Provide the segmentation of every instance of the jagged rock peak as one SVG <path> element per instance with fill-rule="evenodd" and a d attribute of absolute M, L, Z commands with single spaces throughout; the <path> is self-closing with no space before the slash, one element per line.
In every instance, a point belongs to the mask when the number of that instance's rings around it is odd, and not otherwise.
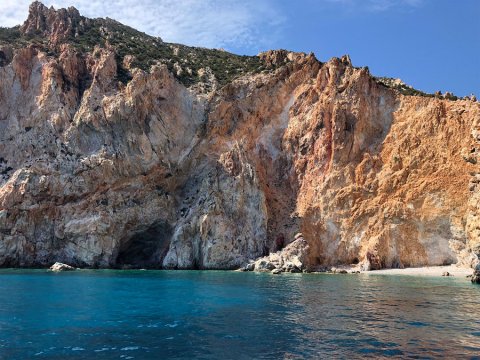
<path fill-rule="evenodd" d="M 348 54 L 341 56 L 341 62 L 348 66 L 352 66 L 352 64 L 350 56 Z"/>
<path fill-rule="evenodd" d="M 294 52 L 282 49 L 277 50 L 269 50 L 258 54 L 258 57 L 269 66 L 280 66 L 289 62 L 294 61 L 300 60 L 309 57 L 315 58 L 314 57 L 313 53 L 308 55 L 304 53 L 300 52 Z"/>
<path fill-rule="evenodd" d="M 52 7 L 48 8 L 42 3 L 38 1 L 34 1 L 29 8 L 29 14 L 27 19 L 21 27 L 22 32 L 29 35 L 41 33 L 46 36 L 48 36 L 53 43 L 57 43 L 75 34 L 78 30 L 83 25 L 85 18 L 81 16 L 78 10 L 74 7 L 70 7 L 66 9 L 62 8 L 57 10 Z"/>

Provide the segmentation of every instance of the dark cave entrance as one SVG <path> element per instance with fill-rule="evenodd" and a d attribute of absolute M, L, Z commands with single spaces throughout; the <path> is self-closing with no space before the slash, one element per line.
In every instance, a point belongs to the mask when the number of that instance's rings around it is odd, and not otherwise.
<path fill-rule="evenodd" d="M 161 268 L 163 259 L 167 252 L 170 244 L 170 240 L 172 233 L 172 227 L 168 224 L 164 222 L 157 222 L 144 231 L 141 231 L 132 236 L 120 249 L 119 253 L 116 260 L 116 266 L 123 268 Z"/>

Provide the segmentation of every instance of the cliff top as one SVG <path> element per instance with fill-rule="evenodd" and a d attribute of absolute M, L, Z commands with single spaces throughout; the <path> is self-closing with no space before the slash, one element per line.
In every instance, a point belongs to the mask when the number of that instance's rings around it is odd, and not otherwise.
<path fill-rule="evenodd" d="M 50 56 L 58 56 L 65 44 L 72 46 L 82 53 L 94 53 L 96 47 L 113 49 L 116 54 L 118 74 L 118 80 L 127 83 L 131 78 L 131 70 L 138 68 L 148 72 L 151 66 L 159 63 L 166 64 L 168 68 L 185 86 L 189 87 L 199 83 L 220 87 L 243 75 L 271 71 L 291 61 L 295 56 L 287 56 L 294 53 L 283 50 L 263 52 L 256 56 L 237 55 L 218 49 L 210 49 L 165 42 L 159 37 L 154 37 L 108 18 L 87 19 L 74 7 L 58 9 L 47 7 L 39 1 L 34 1 L 29 8 L 29 14 L 23 25 L 10 28 L 0 28 L 0 67 L 8 64 L 11 59 L 6 48 L 17 48 L 33 46 L 45 52 Z M 377 76 L 376 81 L 405 95 L 434 96 L 415 89 L 395 79 Z M 450 94 L 451 99 L 457 98 Z"/>
<path fill-rule="evenodd" d="M 50 56 L 57 56 L 63 45 L 68 44 L 72 46 L 82 53 L 94 52 L 95 47 L 110 48 L 115 51 L 118 65 L 118 79 L 126 84 L 131 78 L 130 69 L 137 68 L 148 71 L 153 64 L 160 63 L 166 64 L 171 72 L 186 86 L 190 86 L 202 81 L 207 81 L 209 76 L 213 75 L 215 82 L 222 86 L 245 74 L 271 70 L 275 68 L 275 64 L 266 64 L 257 56 L 240 56 L 221 50 L 201 48 L 163 42 L 161 38 L 148 35 L 108 18 L 91 19 L 81 16 L 78 10 L 73 7 L 57 10 L 52 7 L 48 8 L 40 2 L 36 1 L 30 5 L 28 19 L 20 26 L 9 28 L 0 28 L 0 45 L 16 48 L 32 46 L 44 51 Z M 0 66 L 8 63 L 5 54 L 0 53 Z"/>

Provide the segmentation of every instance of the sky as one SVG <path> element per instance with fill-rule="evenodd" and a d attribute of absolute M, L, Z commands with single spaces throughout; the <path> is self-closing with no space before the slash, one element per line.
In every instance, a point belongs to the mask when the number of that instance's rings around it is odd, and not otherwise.
<path fill-rule="evenodd" d="M 80 0 L 43 0 L 44 5 L 58 7 L 74 6 L 84 15 L 90 17 L 109 17 L 154 36 L 159 36 L 165 41 L 212 48 L 221 48 L 235 53 L 253 55 L 269 49 L 285 49 L 309 53 L 314 52 L 318 59 L 323 61 L 346 54 L 350 55 L 354 66 L 368 66 L 373 75 L 400 78 L 406 83 L 426 92 L 449 91 L 461 97 L 473 93 L 480 97 L 480 0 L 120 0 L 116 1 Z M 12 26 L 22 23 L 27 17 L 30 0 L 0 0 L 0 26 Z"/>

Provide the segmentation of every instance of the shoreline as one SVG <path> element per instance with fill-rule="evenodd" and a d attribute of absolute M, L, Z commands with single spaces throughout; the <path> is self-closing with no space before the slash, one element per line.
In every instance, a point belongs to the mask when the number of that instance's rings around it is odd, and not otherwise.
<path fill-rule="evenodd" d="M 396 268 L 362 271 L 358 267 L 352 266 L 340 266 L 331 268 L 334 271 L 308 271 L 307 274 L 351 274 L 378 275 L 401 276 L 416 276 L 439 277 L 445 276 L 465 278 L 473 275 L 474 268 L 459 267 L 454 264 L 452 265 L 446 265 L 404 268 Z M 126 271 L 213 271 L 242 272 L 265 273 L 270 273 L 270 271 L 242 271 L 239 269 L 234 270 L 230 269 L 172 269 L 150 268 L 131 268 L 127 269 L 115 268 L 72 268 L 68 270 L 53 270 L 47 267 L 11 267 L 9 268 L 0 268 L 0 270 L 45 270 L 53 272 L 73 272 L 85 270 L 103 270 Z M 444 275 L 447 271 L 450 275 Z M 281 272 L 287 274 L 290 272 Z"/>
<path fill-rule="evenodd" d="M 459 277 L 466 277 L 473 274 L 474 270 L 471 268 L 459 267 L 455 265 L 448 265 L 444 266 L 436 266 L 416 267 L 400 269 L 383 269 L 377 270 L 363 271 L 360 273 L 371 275 L 398 275 L 421 276 L 442 276 L 447 271 L 450 275 L 448 276 Z"/>

